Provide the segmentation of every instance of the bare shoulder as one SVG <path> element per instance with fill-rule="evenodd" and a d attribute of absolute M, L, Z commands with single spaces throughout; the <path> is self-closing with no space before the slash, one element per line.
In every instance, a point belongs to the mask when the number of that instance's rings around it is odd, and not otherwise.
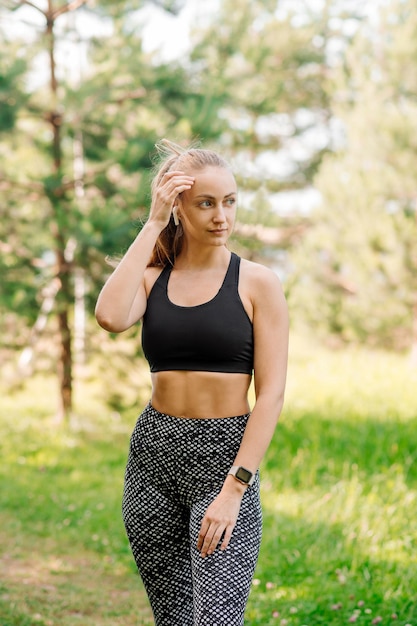
<path fill-rule="evenodd" d="M 242 259 L 241 267 L 242 287 L 242 301 L 252 320 L 256 337 L 257 345 L 264 345 L 263 350 L 268 350 L 267 346 L 275 346 L 272 333 L 276 333 L 280 341 L 288 336 L 289 314 L 286 300 L 280 279 L 273 270 L 262 265 Z"/>
<path fill-rule="evenodd" d="M 263 265 L 245 259 L 241 259 L 241 270 L 240 274 L 244 291 L 250 296 L 251 300 L 260 300 L 267 299 L 275 295 L 283 298 L 283 291 L 281 282 L 275 272 Z"/>

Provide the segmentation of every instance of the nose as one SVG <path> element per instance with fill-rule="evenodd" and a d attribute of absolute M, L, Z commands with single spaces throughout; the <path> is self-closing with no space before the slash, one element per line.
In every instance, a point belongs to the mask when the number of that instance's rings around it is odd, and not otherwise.
<path fill-rule="evenodd" d="M 226 221 L 225 214 L 224 205 L 220 202 L 216 204 L 216 210 L 213 217 L 213 219 L 217 224 L 217 222 L 222 223 Z"/>

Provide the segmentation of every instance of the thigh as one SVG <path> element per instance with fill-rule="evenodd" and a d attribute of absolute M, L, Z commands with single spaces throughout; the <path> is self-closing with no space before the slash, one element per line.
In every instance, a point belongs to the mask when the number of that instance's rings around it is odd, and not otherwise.
<path fill-rule="evenodd" d="M 194 626 L 242 626 L 245 610 L 258 557 L 262 530 L 262 516 L 259 492 L 259 476 L 253 486 L 244 494 L 239 515 L 228 547 L 223 553 L 218 547 L 213 554 L 203 559 L 196 547 L 197 538 L 202 518 L 208 506 L 216 494 L 198 502 L 192 509 L 190 524 L 191 549 L 194 587 Z"/>
<path fill-rule="evenodd" d="M 189 532 L 189 515 L 186 509 L 158 489 L 146 474 L 133 455 L 130 455 L 126 470 L 123 503 L 123 519 L 133 555 L 146 590 L 154 614 L 156 626 L 193 626 L 192 578 L 190 559 Z"/>

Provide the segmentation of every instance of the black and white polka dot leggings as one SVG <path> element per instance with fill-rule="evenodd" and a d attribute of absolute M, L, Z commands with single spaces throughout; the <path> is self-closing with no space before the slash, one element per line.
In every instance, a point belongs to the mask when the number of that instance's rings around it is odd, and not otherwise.
<path fill-rule="evenodd" d="M 129 456 L 126 470 L 123 503 L 123 517 L 131 548 L 152 607 L 156 626 L 243 626 L 244 613 L 257 560 L 261 536 L 262 518 L 259 493 L 259 475 L 243 496 L 239 516 L 227 550 L 220 551 L 219 546 L 212 555 L 202 558 L 196 546 L 201 522 L 207 508 L 219 492 L 240 446 L 248 415 L 225 418 L 196 419 L 180 418 L 160 413 L 149 404 L 138 419 L 131 438 Z"/>

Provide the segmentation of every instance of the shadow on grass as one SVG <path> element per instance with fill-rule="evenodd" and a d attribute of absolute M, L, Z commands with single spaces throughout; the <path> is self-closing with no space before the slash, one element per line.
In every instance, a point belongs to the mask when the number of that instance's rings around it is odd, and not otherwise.
<path fill-rule="evenodd" d="M 0 470 L 0 507 L 2 514 L 0 533 L 0 626 L 116 626 L 150 626 L 153 622 L 146 597 L 130 552 L 121 517 L 121 504 L 123 469 L 127 454 L 127 436 L 114 434 L 103 440 L 92 432 L 73 434 L 57 429 L 55 434 L 46 433 L 43 442 L 36 433 L 23 433 L 13 439 L 16 447 L 9 448 L 3 456 L 4 462 Z"/>
<path fill-rule="evenodd" d="M 110 556 L 99 555 L 91 550 L 86 550 L 79 546 L 69 547 L 51 539 L 35 539 L 28 533 L 14 544 L 11 536 L 2 530 L 0 534 L 0 579 L 1 583 L 0 602 L 0 622 L 2 626 L 71 626 L 75 624 L 86 626 L 151 626 L 153 620 L 138 577 L 133 576 L 120 562 Z"/>

